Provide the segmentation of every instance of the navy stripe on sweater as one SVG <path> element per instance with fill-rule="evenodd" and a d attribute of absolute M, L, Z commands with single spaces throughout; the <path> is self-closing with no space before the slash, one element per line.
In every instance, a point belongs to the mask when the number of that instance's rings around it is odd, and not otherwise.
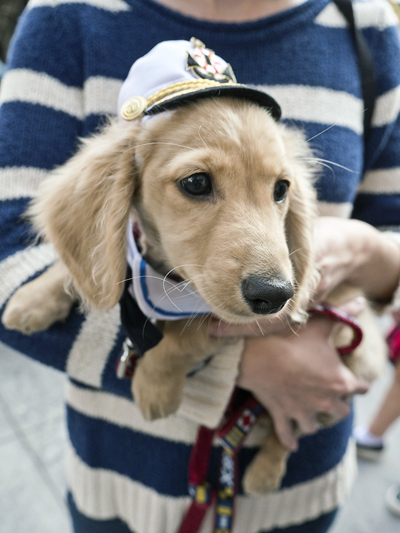
<path fill-rule="evenodd" d="M 68 320 L 64 323 L 58 322 L 51 326 L 47 331 L 30 335 L 24 335 L 13 330 L 6 330 L 0 320 L 0 337 L 3 342 L 16 350 L 26 354 L 31 354 L 34 346 L 35 354 L 35 360 L 61 371 L 65 371 L 67 358 L 74 340 L 78 334 L 84 322 L 84 316 L 75 310 L 70 315 Z M 0 311 L 0 315 L 4 311 L 4 306 Z M 31 277 L 26 281 L 31 281 Z"/>
<path fill-rule="evenodd" d="M 50 170 L 57 166 L 62 164 L 73 155 L 77 147 L 77 136 L 81 134 L 81 122 L 77 119 L 66 113 L 42 105 L 16 101 L 4 103 L 0 108 L 0 167 L 26 166 Z M 21 120 L 14 120 L 17 115 Z M 15 143 L 14 139 L 18 139 L 18 144 Z"/>
<path fill-rule="evenodd" d="M 102 468 L 122 474 L 162 494 L 177 497 L 187 495 L 187 474 L 191 450 L 191 446 L 183 443 L 162 439 L 110 423 L 106 421 L 85 416 L 68 405 L 67 412 L 67 421 L 72 446 L 83 462 L 93 468 Z M 282 482 L 282 487 L 289 487 L 312 479 L 335 467 L 342 459 L 347 447 L 348 435 L 352 425 L 352 416 L 331 428 L 326 429 L 311 437 L 304 437 L 300 442 L 299 450 L 290 457 L 288 465 L 288 472 Z M 241 475 L 256 453 L 256 449 L 245 448 L 240 451 L 239 460 Z M 220 452 L 218 448 L 213 448 L 209 481 L 215 485 L 218 471 Z M 240 492 L 243 492 L 240 477 Z M 101 442 L 101 447 L 95 444 Z"/>
<path fill-rule="evenodd" d="M 115 13 L 105 11 L 89 5 L 82 6 L 78 17 L 75 4 L 65 4 L 52 8 L 47 6 L 33 9 L 22 17 L 17 34 L 23 32 L 26 45 L 20 45 L 12 56 L 11 67 L 16 68 L 30 68 L 33 54 L 37 70 L 45 72 L 70 86 L 82 87 L 85 80 L 92 76 L 104 76 L 124 79 L 134 61 L 146 53 L 160 41 L 175 39 L 190 39 L 193 31 L 193 19 L 178 15 L 176 25 L 164 24 L 162 7 L 148 2 L 145 7 L 139 2 L 133 2 L 131 11 Z M 324 0 L 309 0 L 308 12 L 304 8 L 298 11 L 297 26 L 291 10 L 274 17 L 268 23 L 258 22 L 244 25 L 209 23 L 209 29 L 203 23 L 200 37 L 223 57 L 229 58 L 232 54 L 232 48 L 240 37 L 242 44 L 247 42 L 243 30 L 252 41 L 250 56 L 248 46 L 237 47 L 232 65 L 237 77 L 242 83 L 259 84 L 298 84 L 339 90 L 361 97 L 356 54 L 353 41 L 346 28 L 331 28 L 315 25 L 311 42 L 309 33 L 300 31 L 302 22 L 308 22 L 311 12 L 317 15 L 328 2 Z M 396 28 L 391 27 L 382 31 L 377 28 L 369 28 L 364 31 L 367 41 L 374 44 L 372 52 L 379 74 L 378 95 L 395 87 L 400 80 L 392 75 L 396 65 L 396 55 L 387 52 L 393 47 L 397 47 Z M 37 46 L 44 49 L 51 47 L 56 61 L 49 62 L 46 55 L 36 57 L 35 49 L 29 50 L 28 42 L 36 37 L 38 28 L 43 24 L 43 18 L 59 34 L 56 44 L 51 34 L 41 35 Z M 65 48 L 81 47 L 81 36 L 84 36 L 85 46 L 93 58 L 83 68 L 75 62 L 76 54 L 65 54 Z M 147 26 L 146 40 L 128 29 L 142 24 Z M 152 24 L 148 26 L 146 10 L 152 11 Z M 297 61 L 303 68 L 293 69 L 293 61 Z M 268 56 L 265 56 L 265 43 L 268 43 Z M 98 39 L 101 34 L 102 46 L 98 47 Z M 328 63 L 334 68 L 320 68 Z M 287 39 L 288 31 L 292 32 L 291 39 Z M 122 55 L 118 52 L 122 49 L 127 51 Z M 255 33 L 249 36 L 252 26 Z M 234 32 L 239 25 L 240 31 Z M 116 47 L 116 35 L 119 41 Z M 288 19 L 292 19 L 289 27 Z M 280 20 L 281 26 L 275 21 Z"/>
<path fill-rule="evenodd" d="M 25 212 L 28 206 L 29 198 L 22 198 L 2 202 L 1 219 L 1 231 L 2 231 L 0 243 L 0 261 L 33 244 L 34 240 L 31 227 L 23 218 L 20 214 Z"/>
<path fill-rule="evenodd" d="M 354 204 L 353 217 L 364 221 L 374 226 L 399 226 L 400 194 L 373 194 L 359 194 Z"/>

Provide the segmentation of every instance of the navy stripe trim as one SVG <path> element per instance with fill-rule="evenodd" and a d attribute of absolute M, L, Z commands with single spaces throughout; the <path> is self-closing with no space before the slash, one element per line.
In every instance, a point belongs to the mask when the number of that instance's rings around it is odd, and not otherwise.
<path fill-rule="evenodd" d="M 89 417 L 68 406 L 67 411 L 68 428 L 72 445 L 80 459 L 90 467 L 107 469 L 129 477 L 161 494 L 178 497 L 187 495 L 187 480 L 189 460 L 192 447 L 184 443 L 165 440 L 102 420 Z M 282 487 L 289 487 L 315 478 L 322 475 L 337 465 L 345 454 L 352 425 L 352 418 L 350 417 L 333 427 L 320 431 L 317 435 L 301 439 L 298 451 L 289 458 L 288 471 L 283 481 Z M 210 467 L 210 482 L 215 483 L 219 464 L 220 448 L 213 448 Z M 258 450 L 245 448 L 239 454 L 239 464 L 242 473 Z"/>

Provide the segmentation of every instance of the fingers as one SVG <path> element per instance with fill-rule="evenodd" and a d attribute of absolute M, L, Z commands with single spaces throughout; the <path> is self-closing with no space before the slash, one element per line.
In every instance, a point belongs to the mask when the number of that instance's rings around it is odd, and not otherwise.
<path fill-rule="evenodd" d="M 282 445 L 287 449 L 292 452 L 297 451 L 298 447 L 298 443 L 296 435 L 297 433 L 297 428 L 289 418 L 285 416 L 283 412 L 278 411 L 272 412 L 270 410 L 270 414 L 273 420 L 274 424 L 274 428 L 277 436 Z"/>
<path fill-rule="evenodd" d="M 316 415 L 312 415 L 308 416 L 303 415 L 295 419 L 296 425 L 298 426 L 299 430 L 302 435 L 309 435 L 314 434 L 321 428 L 321 424 L 318 421 Z"/>
<path fill-rule="evenodd" d="M 217 319 L 211 320 L 209 326 L 211 335 L 218 337 L 260 337 L 272 334 L 282 333 L 291 331 L 288 321 L 279 317 L 261 319 L 256 322 L 248 324 L 227 324 L 227 323 Z"/>
<path fill-rule="evenodd" d="M 362 311 L 366 308 L 367 302 L 365 298 L 360 296 L 353 299 L 342 304 L 337 306 L 338 308 L 349 315 L 356 317 L 360 315 Z"/>
<path fill-rule="evenodd" d="M 357 380 L 355 387 L 353 388 L 354 392 L 353 391 L 352 395 L 359 394 L 364 394 L 368 392 L 371 384 L 363 380 Z"/>
<path fill-rule="evenodd" d="M 335 395 L 339 400 L 346 401 L 353 396 L 357 394 L 364 394 L 368 391 L 370 387 L 370 383 L 364 380 L 357 378 L 345 365 L 341 364 L 338 377 L 336 381 L 332 386 L 332 390 Z"/>
<path fill-rule="evenodd" d="M 298 437 L 302 435 L 309 435 L 314 434 L 322 427 L 316 415 L 308 415 L 305 413 L 299 414 L 294 418 L 292 419 L 288 417 L 282 412 L 277 412 L 273 413 L 269 412 L 273 419 L 275 432 L 282 445 L 290 451 L 293 452 L 298 450 Z"/>
<path fill-rule="evenodd" d="M 242 336 L 251 337 L 264 336 L 264 329 L 259 329 L 256 324 L 250 324 L 230 325 L 224 322 L 220 321 L 212 321 L 210 324 L 210 335 L 218 337 L 244 337 Z"/>

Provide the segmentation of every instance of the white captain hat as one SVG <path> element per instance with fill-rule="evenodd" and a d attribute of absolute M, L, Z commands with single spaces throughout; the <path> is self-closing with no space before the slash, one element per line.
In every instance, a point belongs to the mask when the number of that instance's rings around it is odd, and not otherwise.
<path fill-rule="evenodd" d="M 278 121 L 281 116 L 281 110 L 278 104 L 271 96 L 264 92 L 237 82 L 231 66 L 195 37 L 189 41 L 182 40 L 161 42 L 148 53 L 134 63 L 119 93 L 118 106 L 119 116 L 128 121 L 174 109 L 186 103 L 209 97 L 232 96 L 249 100 L 264 108 Z"/>

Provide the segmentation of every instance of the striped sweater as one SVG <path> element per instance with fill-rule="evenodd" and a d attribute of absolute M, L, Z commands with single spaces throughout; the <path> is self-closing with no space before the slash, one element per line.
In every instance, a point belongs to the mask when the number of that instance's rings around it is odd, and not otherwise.
<path fill-rule="evenodd" d="M 0 132 L 0 308 L 20 285 L 36 276 L 52 263 L 56 255 L 49 244 L 33 243 L 29 228 L 20 217 L 41 180 L 56 166 L 66 161 L 75 152 L 78 136 L 87 136 L 103 122 L 105 115 L 115 115 L 118 91 L 133 62 L 162 40 L 189 39 L 195 35 L 230 62 L 239 81 L 266 89 L 281 104 L 284 122 L 303 128 L 325 167 L 317 184 L 320 214 L 358 218 L 383 229 L 397 229 L 400 224 L 400 125 L 400 47 L 395 14 L 384 0 L 359 1 L 355 4 L 356 19 L 370 46 L 377 72 L 378 94 L 371 137 L 365 155 L 363 140 L 363 103 L 354 45 L 345 21 L 331 0 L 312 0 L 280 14 L 254 22 L 239 24 L 202 22 L 171 11 L 150 0 L 31 0 L 18 26 L 10 51 L 8 70 L 1 85 Z M 118 307 L 107 313 L 90 312 L 86 317 L 75 310 L 64 324 L 55 324 L 46 332 L 28 337 L 0 328 L 0 339 L 19 351 L 67 373 L 67 416 L 69 435 L 69 485 L 75 514 L 96 532 L 174 533 L 190 501 L 187 492 L 187 467 L 198 424 L 217 425 L 233 390 L 241 350 L 226 349 L 199 373 L 187 380 L 182 405 L 176 417 L 146 423 L 131 399 L 129 383 L 116 379 L 115 365 L 123 340 Z M 257 533 L 300 524 L 334 510 L 345 499 L 354 475 L 354 450 L 347 444 L 352 424 L 350 417 L 332 428 L 301 440 L 299 451 L 291 456 L 281 490 L 263 497 L 238 497 L 235 533 Z M 254 430 L 241 453 L 241 470 L 250 462 L 260 438 L 260 430 Z M 201 533 L 211 533 L 212 515 L 208 515 Z M 211 459 L 215 465 L 220 450 L 216 442 Z M 367 171 L 362 177 L 364 158 Z"/>

